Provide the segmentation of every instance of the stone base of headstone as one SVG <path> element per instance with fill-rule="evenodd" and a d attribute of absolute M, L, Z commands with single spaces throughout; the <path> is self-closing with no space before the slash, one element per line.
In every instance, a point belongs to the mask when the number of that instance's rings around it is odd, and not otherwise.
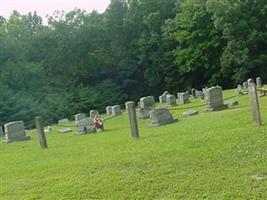
<path fill-rule="evenodd" d="M 62 128 L 64 129 L 60 129 L 58 132 L 61 134 L 63 134 L 67 133 L 72 132 L 72 129 L 70 128 Z"/>
<path fill-rule="evenodd" d="M 178 120 L 173 118 L 172 114 L 170 113 L 168 109 L 157 109 L 150 111 L 150 115 L 151 125 L 150 123 L 149 127 L 156 127 L 165 125 L 177 122 Z"/>
<path fill-rule="evenodd" d="M 150 110 L 151 112 L 152 108 L 142 108 L 137 111 L 138 113 L 138 118 L 141 119 L 149 119 L 150 115 Z"/>
<path fill-rule="evenodd" d="M 230 108 L 238 105 L 239 104 L 237 100 L 227 100 L 229 101 L 225 101 L 224 104 L 228 106 Z"/>
<path fill-rule="evenodd" d="M 228 105 L 222 105 L 222 106 L 214 108 L 208 106 L 204 111 L 206 112 L 210 112 L 223 110 L 228 108 Z"/>
<path fill-rule="evenodd" d="M 195 110 L 193 110 L 185 112 L 181 115 L 184 117 L 188 117 L 196 115 L 200 114 L 199 113 L 199 112 Z"/>
<path fill-rule="evenodd" d="M 2 142 L 7 144 L 8 143 L 9 143 L 17 141 L 24 141 L 29 140 L 32 138 L 29 136 L 25 136 L 21 137 L 17 137 L 16 139 L 11 139 L 5 138 Z"/>

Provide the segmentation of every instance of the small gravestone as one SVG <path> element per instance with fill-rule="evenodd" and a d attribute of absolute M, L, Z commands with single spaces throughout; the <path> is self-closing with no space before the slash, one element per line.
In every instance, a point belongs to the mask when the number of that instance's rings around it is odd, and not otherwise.
<path fill-rule="evenodd" d="M 240 96 L 244 95 L 242 85 L 240 84 L 239 83 L 236 90 L 236 94 L 239 96 Z"/>
<path fill-rule="evenodd" d="M 0 128 L 0 136 L 4 135 L 3 127 L 1 125 Z"/>
<path fill-rule="evenodd" d="M 227 106 L 223 104 L 223 99 L 222 88 L 218 86 L 214 87 L 212 87 L 207 89 L 205 93 L 206 93 L 205 97 L 207 104 L 206 111 L 209 112 L 223 109 L 227 107 Z"/>
<path fill-rule="evenodd" d="M 121 107 L 118 105 L 116 105 L 112 107 L 112 116 L 122 115 L 121 114 Z"/>
<path fill-rule="evenodd" d="M 191 96 L 194 98 L 196 98 L 196 91 L 193 87 L 193 89 L 191 89 Z"/>
<path fill-rule="evenodd" d="M 106 115 L 112 115 L 112 106 L 107 106 L 106 109 Z"/>
<path fill-rule="evenodd" d="M 228 100 L 223 103 L 229 107 L 229 108 L 232 107 L 237 106 L 239 104 L 237 100 Z"/>
<path fill-rule="evenodd" d="M 247 90 L 248 88 L 248 82 L 243 82 L 243 90 Z"/>
<path fill-rule="evenodd" d="M 140 108 L 152 108 L 155 103 L 154 97 L 152 96 L 147 96 L 149 97 L 144 97 L 140 98 Z"/>
<path fill-rule="evenodd" d="M 92 118 L 86 118 L 81 120 L 76 124 L 78 131 L 78 133 L 81 134 L 91 133 L 95 133 L 95 129 L 94 127 Z"/>
<path fill-rule="evenodd" d="M 247 80 L 247 83 L 249 87 L 250 85 L 255 83 L 253 78 L 251 78 Z"/>
<path fill-rule="evenodd" d="M 70 128 L 62 128 L 64 129 L 60 129 L 58 132 L 61 134 L 63 134 L 67 133 L 72 132 L 72 129 Z"/>
<path fill-rule="evenodd" d="M 140 108 L 139 110 L 138 108 L 137 115 L 138 113 L 138 118 L 141 119 L 148 119 L 150 116 L 150 114 L 149 114 L 152 109 L 153 108 Z"/>
<path fill-rule="evenodd" d="M 260 77 L 257 77 L 256 82 L 257 88 L 259 88 L 263 87 L 262 81 Z"/>
<path fill-rule="evenodd" d="M 62 119 L 58 121 L 58 124 L 61 125 L 61 124 L 65 124 L 69 123 L 69 121 L 66 117 L 66 119 Z"/>
<path fill-rule="evenodd" d="M 170 106 L 174 106 L 178 104 L 176 104 L 176 99 L 174 95 L 169 95 L 171 94 L 167 95 L 166 99 L 166 103 Z"/>
<path fill-rule="evenodd" d="M 80 114 L 76 114 L 75 117 L 75 121 L 76 123 L 82 119 L 86 118 L 86 114 L 84 113 L 78 113 Z"/>
<path fill-rule="evenodd" d="M 190 103 L 189 98 L 189 93 L 180 93 L 180 98 L 179 102 L 182 104 L 186 104 Z"/>
<path fill-rule="evenodd" d="M 99 115 L 99 112 L 96 110 L 91 110 L 89 114 L 90 118 L 94 118 L 95 116 Z"/>
<path fill-rule="evenodd" d="M 30 136 L 26 136 L 25 128 L 24 126 L 24 122 L 22 121 L 13 121 L 15 122 L 11 122 L 4 125 L 5 133 L 5 138 L 3 142 L 6 143 L 12 142 L 14 141 L 18 141 L 29 140 L 30 138 Z"/>
<path fill-rule="evenodd" d="M 191 111 L 183 112 L 182 116 L 184 117 L 188 117 L 196 115 L 200 114 L 199 113 L 199 112 L 195 110 L 189 110 Z"/>
<path fill-rule="evenodd" d="M 159 102 L 162 103 L 166 103 L 166 100 L 167 96 L 169 93 L 170 92 L 166 91 L 159 97 Z"/>
<path fill-rule="evenodd" d="M 175 119 L 174 119 L 172 115 L 168 109 L 156 109 L 151 111 L 150 112 L 150 118 L 151 122 L 150 127 L 155 127 L 164 125 L 176 122 L 179 120 Z"/>

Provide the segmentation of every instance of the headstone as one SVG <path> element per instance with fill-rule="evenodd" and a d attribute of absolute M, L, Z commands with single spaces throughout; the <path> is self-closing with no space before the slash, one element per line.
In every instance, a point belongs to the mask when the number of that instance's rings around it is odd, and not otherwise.
<path fill-rule="evenodd" d="M 75 117 L 75 121 L 76 123 L 82 119 L 86 118 L 86 114 L 84 113 L 78 113 L 80 114 L 76 114 Z"/>
<path fill-rule="evenodd" d="M 257 77 L 256 82 L 258 88 L 262 88 L 263 86 L 262 81 L 260 77 Z"/>
<path fill-rule="evenodd" d="M 138 109 L 138 118 L 141 119 L 148 119 L 150 116 L 150 114 L 149 114 L 152 109 L 153 108 L 142 108 Z"/>
<path fill-rule="evenodd" d="M 179 120 L 175 119 L 174 119 L 172 115 L 168 109 L 155 109 L 151 111 L 150 112 L 150 118 L 151 122 L 150 127 L 155 127 L 164 125 L 176 122 Z"/>
<path fill-rule="evenodd" d="M 0 136 L 4 135 L 3 127 L 1 125 L 0 128 Z"/>
<path fill-rule="evenodd" d="M 176 104 L 176 99 L 174 95 L 169 95 L 171 94 L 167 95 L 166 99 L 166 103 L 170 106 L 175 106 Z"/>
<path fill-rule="evenodd" d="M 24 122 L 22 121 L 13 121 L 15 122 L 11 122 L 4 125 L 5 133 L 5 138 L 3 142 L 6 143 L 12 142 L 15 141 L 29 140 L 30 138 L 30 136 L 26 136 L 26 134 L 24 126 Z"/>
<path fill-rule="evenodd" d="M 64 134 L 70 132 L 72 132 L 72 129 L 70 128 L 62 128 L 64 129 L 61 129 L 58 131 L 60 134 Z"/>
<path fill-rule="evenodd" d="M 236 94 L 239 96 L 244 95 L 242 85 L 240 84 L 239 83 L 236 90 Z"/>
<path fill-rule="evenodd" d="M 119 105 L 116 105 L 112 107 L 112 116 L 122 115 L 121 114 L 121 109 Z"/>
<path fill-rule="evenodd" d="M 169 93 L 170 92 L 166 91 L 159 97 L 159 102 L 162 103 L 166 103 L 166 98 Z"/>
<path fill-rule="evenodd" d="M 86 118 L 81 120 L 76 124 L 78 131 L 78 133 L 81 134 L 91 133 L 95 133 L 95 130 L 93 124 L 93 119 L 91 118 Z"/>
<path fill-rule="evenodd" d="M 191 89 L 191 96 L 194 98 L 196 98 L 196 91 L 193 87 L 193 89 Z"/>
<path fill-rule="evenodd" d="M 180 94 L 182 93 L 178 92 L 177 93 L 177 103 L 179 103 L 180 99 Z"/>
<path fill-rule="evenodd" d="M 112 115 L 112 106 L 107 106 L 106 109 L 106 115 Z"/>
<path fill-rule="evenodd" d="M 43 126 L 43 121 L 42 117 L 36 117 L 35 120 L 36 127 L 37 133 L 39 140 L 39 141 L 41 148 L 46 149 L 44 148 L 48 148 L 47 143 L 46 137 Z"/>
<path fill-rule="evenodd" d="M 58 124 L 61 125 L 61 124 L 65 124 L 69 123 L 69 121 L 66 117 L 66 119 L 62 119 L 58 121 Z"/>
<path fill-rule="evenodd" d="M 93 118 L 97 115 L 99 115 L 99 112 L 96 110 L 91 110 L 89 114 L 90 118 Z"/>
<path fill-rule="evenodd" d="M 216 87 L 212 87 L 207 89 L 205 93 L 206 93 L 206 97 L 207 106 L 206 111 L 209 112 L 223 109 L 227 107 L 223 103 L 223 99 L 222 88 L 217 86 Z"/>
<path fill-rule="evenodd" d="M 180 93 L 180 98 L 179 102 L 182 104 L 185 104 L 190 103 L 189 98 L 189 94 L 187 93 Z"/>
<path fill-rule="evenodd" d="M 228 106 L 230 108 L 238 105 L 238 101 L 236 100 L 228 100 L 223 103 Z"/>
<path fill-rule="evenodd" d="M 262 124 L 261 117 L 260 108 L 257 92 L 255 83 L 249 83 L 249 87 L 248 89 L 249 91 L 250 101 L 252 116 L 252 118 L 254 122 L 257 126 L 261 126 Z"/>
<path fill-rule="evenodd" d="M 144 97 L 140 98 L 140 108 L 152 108 L 155 103 L 154 97 L 152 96 L 147 96 L 149 97 Z"/>
<path fill-rule="evenodd" d="M 184 117 L 188 117 L 196 115 L 200 114 L 199 113 L 199 112 L 195 110 L 189 110 L 191 111 L 183 112 L 182 116 Z"/>
<path fill-rule="evenodd" d="M 133 138 L 138 139 L 139 137 L 139 133 L 137 121 L 136 115 L 135 104 L 134 102 L 127 102 L 126 105 L 128 113 L 129 123 L 130 121 L 131 133 Z"/>
<path fill-rule="evenodd" d="M 246 90 L 248 89 L 248 82 L 246 81 L 247 82 L 243 82 L 243 89 Z"/>
<path fill-rule="evenodd" d="M 253 78 L 251 78 L 247 80 L 247 82 L 248 86 L 255 83 Z"/>

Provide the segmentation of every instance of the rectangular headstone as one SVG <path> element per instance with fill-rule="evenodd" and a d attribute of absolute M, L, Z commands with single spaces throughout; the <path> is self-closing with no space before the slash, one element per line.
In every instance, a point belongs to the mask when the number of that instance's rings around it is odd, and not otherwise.
<path fill-rule="evenodd" d="M 58 132 L 62 134 L 70 132 L 72 132 L 72 129 L 70 128 L 62 128 L 64 129 L 60 129 Z"/>
<path fill-rule="evenodd" d="M 106 109 L 106 115 L 112 115 L 112 106 L 107 106 Z"/>
<path fill-rule="evenodd" d="M 173 95 L 169 95 L 171 94 L 167 95 L 166 99 L 166 103 L 170 106 L 174 106 L 177 105 L 175 96 Z"/>
<path fill-rule="evenodd" d="M 116 105 L 112 107 L 112 116 L 116 116 L 121 114 L 121 109 L 119 105 Z"/>
<path fill-rule="evenodd" d="M 7 143 L 14 141 L 29 140 L 30 138 L 30 136 L 26 136 L 25 128 L 24 126 L 24 122 L 22 121 L 13 121 L 15 122 L 11 122 L 4 125 L 5 131 L 5 138 L 4 142 Z"/>
<path fill-rule="evenodd" d="M 77 122 L 79 123 L 76 124 L 78 131 L 79 134 L 94 133 L 95 131 L 95 129 L 93 125 L 93 119 L 91 118 L 87 118 L 83 119 Z"/>
<path fill-rule="evenodd" d="M 257 87 L 259 88 L 263 87 L 262 81 L 260 77 L 257 77 L 256 82 Z"/>
<path fill-rule="evenodd" d="M 153 106 L 155 103 L 154 97 L 152 96 L 146 96 L 148 97 L 144 97 L 140 98 L 140 108 L 149 108 L 153 107 Z"/>
<path fill-rule="evenodd" d="M 207 106 L 206 111 L 211 112 L 209 111 L 214 111 L 223 109 L 227 107 L 223 103 L 223 99 L 222 88 L 218 86 L 209 88 L 205 91 L 206 95 L 205 97 L 207 104 Z"/>
<path fill-rule="evenodd" d="M 80 114 L 76 114 L 75 117 L 75 121 L 76 123 L 82 119 L 85 119 L 86 118 L 86 114 L 84 113 L 78 113 Z"/>
<path fill-rule="evenodd" d="M 181 104 L 185 104 L 190 103 L 189 98 L 189 94 L 187 93 L 180 93 L 179 97 L 180 97 L 179 101 Z"/>
<path fill-rule="evenodd" d="M 62 119 L 58 121 L 58 124 L 65 124 L 69 123 L 69 121 L 66 117 L 65 119 Z"/>
<path fill-rule="evenodd" d="M 151 111 L 150 112 L 150 118 L 151 122 L 150 127 L 155 127 L 164 125 L 176 122 L 179 120 L 175 119 L 174 119 L 172 115 L 168 109 L 155 109 Z"/>

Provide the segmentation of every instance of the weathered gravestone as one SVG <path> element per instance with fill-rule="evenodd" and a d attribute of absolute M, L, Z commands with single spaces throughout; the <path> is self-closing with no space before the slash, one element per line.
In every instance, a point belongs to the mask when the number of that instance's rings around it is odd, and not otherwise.
<path fill-rule="evenodd" d="M 139 120 L 140 119 L 148 119 L 150 116 L 150 114 L 149 114 L 152 109 L 150 108 L 141 108 L 137 110 Z"/>
<path fill-rule="evenodd" d="M 180 93 L 180 94 L 179 98 L 180 97 L 179 101 L 181 104 L 185 104 L 190 103 L 189 98 L 189 93 Z"/>
<path fill-rule="evenodd" d="M 107 106 L 106 109 L 106 115 L 112 115 L 112 106 Z"/>
<path fill-rule="evenodd" d="M 200 114 L 199 113 L 199 112 L 195 110 L 189 110 L 191 111 L 183 112 L 182 116 L 184 117 L 188 117 L 196 115 Z"/>
<path fill-rule="evenodd" d="M 92 118 L 87 118 L 83 119 L 77 122 L 79 123 L 76 124 L 78 131 L 79 135 L 80 134 L 95 133 L 96 131 L 94 127 Z"/>
<path fill-rule="evenodd" d="M 118 105 L 116 105 L 112 107 L 112 116 L 116 116 L 121 114 L 121 107 Z"/>
<path fill-rule="evenodd" d="M 230 108 L 238 105 L 238 101 L 236 100 L 228 100 L 223 103 L 228 106 Z"/>
<path fill-rule="evenodd" d="M 159 97 L 159 102 L 162 103 L 166 103 L 166 98 L 169 93 L 170 92 L 166 91 Z"/>
<path fill-rule="evenodd" d="M 196 91 L 193 87 L 193 89 L 191 89 L 191 96 L 194 98 L 198 97 L 196 95 Z"/>
<path fill-rule="evenodd" d="M 248 89 L 248 82 L 243 82 L 243 89 L 246 90 Z"/>
<path fill-rule="evenodd" d="M 207 104 L 206 111 L 209 112 L 223 109 L 227 107 L 227 106 L 223 104 L 223 99 L 222 88 L 218 86 L 214 87 L 212 87 L 207 89 L 205 93 L 206 93 L 205 99 L 206 99 Z"/>
<path fill-rule="evenodd" d="M 15 122 L 11 122 L 4 125 L 5 133 L 5 138 L 3 142 L 6 143 L 7 143 L 15 141 L 29 140 L 30 138 L 30 136 L 26 136 L 25 128 L 24 126 L 24 122 L 22 121 L 13 121 Z"/>
<path fill-rule="evenodd" d="M 62 119 L 58 121 L 58 124 L 64 124 L 69 123 L 69 121 L 66 117 L 66 119 Z"/>
<path fill-rule="evenodd" d="M 239 83 L 236 90 L 236 94 L 239 96 L 244 95 L 242 85 L 240 84 Z"/>
<path fill-rule="evenodd" d="M 259 88 L 263 87 L 262 81 L 260 77 L 257 77 L 256 82 L 257 88 Z"/>
<path fill-rule="evenodd" d="M 4 135 L 3 127 L 1 125 L 0 128 L 0 136 Z"/>
<path fill-rule="evenodd" d="M 251 78 L 247 80 L 247 84 L 248 86 L 255 83 L 253 78 Z"/>
<path fill-rule="evenodd" d="M 179 120 L 175 119 L 174 119 L 172 115 L 168 109 L 155 109 L 151 111 L 150 112 L 150 118 L 151 122 L 150 127 L 155 127 L 164 125 L 176 122 Z"/>
<path fill-rule="evenodd" d="M 99 115 L 99 112 L 96 110 L 91 110 L 89 114 L 90 118 L 92 118 L 92 120 L 95 116 Z"/>
<path fill-rule="evenodd" d="M 85 119 L 86 118 L 86 114 L 84 113 L 78 113 L 80 114 L 76 114 L 75 117 L 75 121 L 76 123 L 82 119 Z"/>
<path fill-rule="evenodd" d="M 170 94 L 166 96 L 166 103 L 170 106 L 175 106 L 176 104 L 176 99 L 174 95 L 170 95 Z"/>
<path fill-rule="evenodd" d="M 152 108 L 154 106 L 155 102 L 154 97 L 152 96 L 146 96 L 148 97 L 144 97 L 140 98 L 140 108 Z"/>

